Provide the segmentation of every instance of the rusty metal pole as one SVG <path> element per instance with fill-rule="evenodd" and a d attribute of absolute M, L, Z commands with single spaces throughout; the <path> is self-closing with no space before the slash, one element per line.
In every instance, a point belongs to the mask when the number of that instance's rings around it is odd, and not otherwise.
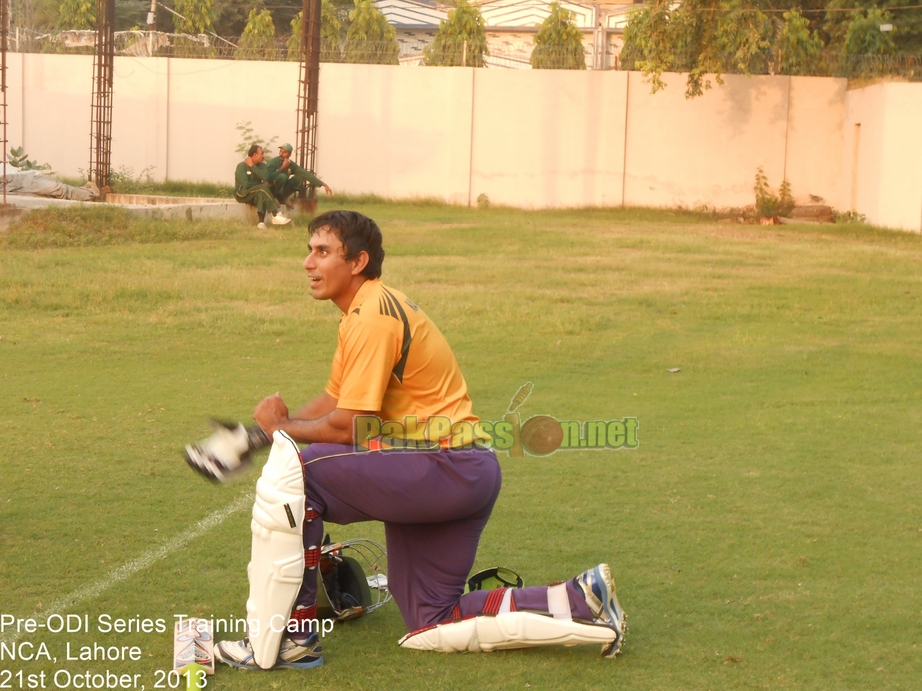
<path fill-rule="evenodd" d="M 0 115 L 2 119 L 2 155 L 3 164 L 2 175 L 2 203 L 5 208 L 7 204 L 7 154 L 8 150 L 7 125 L 7 66 L 9 19 L 9 0 L 0 0 L 0 91 L 2 91 L 2 111 Z"/>
<path fill-rule="evenodd" d="M 296 159 L 298 164 L 306 170 L 314 171 L 316 159 L 316 144 L 321 36 L 321 0 L 304 0 L 302 15 L 302 30 L 300 46 L 301 50 L 296 142 Z M 316 210 L 315 188 L 311 185 L 307 185 L 300 191 L 300 204 L 302 209 L 312 213 Z"/>
<path fill-rule="evenodd" d="M 111 159 L 112 103 L 114 67 L 114 46 L 115 0 L 96 0 L 96 32 L 93 74 L 93 84 L 91 110 L 91 128 L 90 159 L 87 177 L 96 184 L 100 193 L 99 200 L 104 202 L 109 189 L 108 185 Z"/>

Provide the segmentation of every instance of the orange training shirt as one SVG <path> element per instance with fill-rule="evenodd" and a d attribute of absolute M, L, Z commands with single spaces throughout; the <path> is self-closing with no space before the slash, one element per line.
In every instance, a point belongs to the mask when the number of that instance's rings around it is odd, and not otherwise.
<path fill-rule="evenodd" d="M 473 413 L 466 383 L 451 349 L 444 337 L 423 311 L 403 294 L 374 279 L 366 281 L 360 288 L 340 323 L 337 347 L 326 392 L 337 400 L 338 408 L 375 412 L 382 423 L 379 433 L 366 429 L 371 435 L 397 439 L 438 441 L 442 446 L 464 447 L 477 440 L 490 438 L 480 429 L 479 420 Z"/>

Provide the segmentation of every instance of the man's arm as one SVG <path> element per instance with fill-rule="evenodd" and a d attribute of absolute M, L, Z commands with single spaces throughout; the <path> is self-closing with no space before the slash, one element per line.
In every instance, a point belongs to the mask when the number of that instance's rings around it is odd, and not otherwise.
<path fill-rule="evenodd" d="M 266 398 L 259 404 L 254 412 L 254 418 L 261 428 L 270 435 L 276 430 L 282 430 L 297 442 L 306 443 L 320 442 L 325 443 L 350 444 L 354 443 L 354 418 L 358 415 L 373 415 L 369 412 L 336 408 L 336 400 L 325 393 L 301 408 L 294 418 L 290 418 L 287 406 L 278 394 Z M 304 415 L 315 415 L 319 413 L 317 418 L 300 417 Z"/>
<path fill-rule="evenodd" d="M 329 196 L 333 193 L 328 186 L 318 177 L 312 172 L 305 169 L 292 161 L 291 166 L 291 171 L 301 179 L 316 187 L 323 187 Z"/>
<path fill-rule="evenodd" d="M 249 184 L 247 173 L 249 166 L 245 160 L 244 162 L 238 165 L 235 170 L 235 188 L 239 191 L 244 191 L 248 188 Z"/>
<path fill-rule="evenodd" d="M 293 417 L 296 419 L 309 420 L 317 419 L 332 412 L 337 406 L 337 399 L 330 395 L 325 390 L 323 393 L 304 405 L 296 411 Z"/>
<path fill-rule="evenodd" d="M 276 173 L 280 170 L 280 168 L 284 169 L 283 163 L 283 159 L 280 157 L 274 157 L 266 163 L 267 170 L 270 177 Z"/>
<path fill-rule="evenodd" d="M 261 163 L 251 166 L 253 177 L 261 182 L 267 182 L 269 178 L 269 172 L 267 167 L 265 163 Z"/>

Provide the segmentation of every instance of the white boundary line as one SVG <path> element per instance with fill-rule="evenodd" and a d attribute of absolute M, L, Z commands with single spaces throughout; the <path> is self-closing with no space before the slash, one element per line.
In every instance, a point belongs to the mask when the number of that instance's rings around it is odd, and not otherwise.
<path fill-rule="evenodd" d="M 50 615 L 60 613 L 85 601 L 96 597 L 114 585 L 129 578 L 135 574 L 148 568 L 155 563 L 184 547 L 202 534 L 221 523 L 227 518 L 252 504 L 252 494 L 248 492 L 227 506 L 210 514 L 191 527 L 156 548 L 144 553 L 139 557 L 116 568 L 97 581 L 81 588 L 55 601 L 48 607 L 32 613 L 28 618 L 34 619 L 39 625 L 44 624 Z M 0 640 L 4 644 L 15 643 L 22 635 L 15 631 Z"/>

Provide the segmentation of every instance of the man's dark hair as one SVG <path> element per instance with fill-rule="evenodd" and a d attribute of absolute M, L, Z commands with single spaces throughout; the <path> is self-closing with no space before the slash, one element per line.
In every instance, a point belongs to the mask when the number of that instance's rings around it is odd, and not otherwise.
<path fill-rule="evenodd" d="M 375 279 L 381 277 L 383 261 L 385 254 L 382 244 L 382 234 L 377 224 L 369 218 L 357 212 L 342 210 L 336 210 L 323 213 L 312 220 L 309 227 L 311 235 L 327 226 L 345 246 L 345 260 L 351 260 L 357 257 L 360 252 L 365 251 L 370 260 L 361 274 L 369 279 Z"/>
<path fill-rule="evenodd" d="M 248 154 L 247 152 L 248 157 L 252 157 L 254 154 L 258 152 L 258 150 L 262 148 L 259 144 L 254 144 L 249 147 L 248 152 Z"/>

